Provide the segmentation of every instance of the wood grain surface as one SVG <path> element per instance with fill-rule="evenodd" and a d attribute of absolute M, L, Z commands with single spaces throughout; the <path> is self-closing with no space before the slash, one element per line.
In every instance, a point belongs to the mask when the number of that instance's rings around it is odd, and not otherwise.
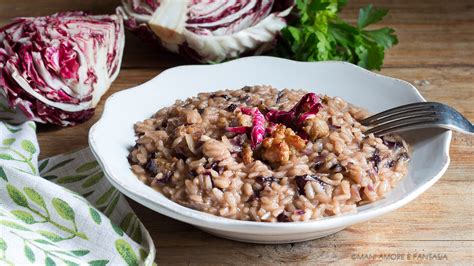
<path fill-rule="evenodd" d="M 434 186 L 407 206 L 385 216 L 350 227 L 334 235 L 317 240 L 294 244 L 276 245 L 258 245 L 235 242 L 214 237 L 191 226 L 163 216 L 130 201 L 132 206 L 152 235 L 157 248 L 157 261 L 161 264 L 302 264 L 310 265 L 331 263 L 343 264 L 398 263 L 472 265 L 474 258 L 474 138 L 454 133 L 450 151 L 451 163 L 447 172 Z M 342 16 L 354 22 L 361 6 L 370 3 L 391 9 L 381 25 L 394 27 L 399 38 L 399 44 L 388 52 L 382 74 L 402 79 L 413 83 L 427 100 L 444 102 L 464 113 L 467 118 L 474 122 L 474 1 L 462 0 L 441 1 L 435 0 L 411 1 L 382 0 L 378 1 L 350 1 Z M 168 68 L 187 63 L 176 55 L 157 50 L 153 45 L 144 43 L 127 33 L 125 53 L 121 72 L 104 99 L 113 93 L 143 83 Z M 7 23 L 10 18 L 18 16 L 38 16 L 66 10 L 88 10 L 94 13 L 112 13 L 120 1 L 106 0 L 38 0 L 34 1 L 24 0 L 9 1 L 0 0 L 0 25 Z M 88 130 L 100 116 L 104 102 L 102 100 L 93 119 L 87 123 L 71 128 L 39 126 L 39 141 L 43 158 L 65 152 L 72 151 L 86 147 Z M 387 254 L 392 256 L 365 258 L 357 255 L 374 255 Z M 442 259 L 434 259 L 430 254 Z"/>

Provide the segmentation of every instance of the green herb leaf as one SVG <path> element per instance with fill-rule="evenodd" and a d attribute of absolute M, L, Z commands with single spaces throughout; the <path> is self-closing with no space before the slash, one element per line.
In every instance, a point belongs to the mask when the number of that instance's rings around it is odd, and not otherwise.
<path fill-rule="evenodd" d="M 341 60 L 350 62 L 369 69 L 379 69 L 383 63 L 385 49 L 390 48 L 398 42 L 393 29 L 385 28 L 370 30 L 364 30 L 366 26 L 380 21 L 387 13 L 387 9 L 377 9 L 370 5 L 361 9 L 357 25 L 353 26 L 339 18 L 338 13 L 348 1 L 304 0 L 298 0 L 293 11 L 295 19 L 290 21 L 289 25 L 281 30 L 281 35 L 273 54 L 279 56 L 301 61 Z"/>
<path fill-rule="evenodd" d="M 359 10 L 359 15 L 357 24 L 360 29 L 364 28 L 369 25 L 378 22 L 382 20 L 384 16 L 388 13 L 388 9 L 375 8 L 374 9 L 372 5 L 369 5 Z"/>
<path fill-rule="evenodd" d="M 364 68 L 371 69 L 380 69 L 380 68 L 383 63 L 384 54 L 383 51 L 383 47 L 381 47 L 374 43 L 368 43 L 370 44 L 362 45 L 356 47 L 356 52 L 359 57 L 360 61 L 359 61 L 358 65 Z"/>
<path fill-rule="evenodd" d="M 397 44 L 399 42 L 395 34 L 394 36 L 394 30 L 390 28 L 385 27 L 380 29 L 368 31 L 362 31 L 363 35 L 369 38 L 380 45 L 381 45 L 386 48 L 389 48 Z"/>

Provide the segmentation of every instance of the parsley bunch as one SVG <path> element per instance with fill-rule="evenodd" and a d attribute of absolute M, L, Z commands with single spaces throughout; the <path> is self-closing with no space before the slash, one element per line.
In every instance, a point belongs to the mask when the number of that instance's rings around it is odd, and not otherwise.
<path fill-rule="evenodd" d="M 393 29 L 386 27 L 369 31 L 365 29 L 368 25 L 381 21 L 389 10 L 375 8 L 371 5 L 361 8 L 356 26 L 352 26 L 338 17 L 338 13 L 348 0 L 297 0 L 292 14 L 297 16 L 294 22 L 290 22 L 288 26 L 282 30 L 282 34 L 275 50 L 276 55 L 296 60 L 303 61 L 341 60 L 351 62 L 365 68 L 379 70 L 383 63 L 385 49 L 390 48 L 398 42 Z"/>

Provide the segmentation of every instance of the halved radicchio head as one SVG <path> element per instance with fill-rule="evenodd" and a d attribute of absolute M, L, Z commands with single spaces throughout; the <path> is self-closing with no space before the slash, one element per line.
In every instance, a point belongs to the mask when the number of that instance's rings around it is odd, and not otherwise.
<path fill-rule="evenodd" d="M 83 122 L 92 117 L 94 109 L 102 95 L 107 91 L 113 80 L 117 77 L 120 67 L 124 43 L 124 34 L 122 18 L 116 15 L 106 15 L 92 16 L 82 12 L 65 12 L 43 17 L 16 18 L 9 24 L 0 29 L 0 91 L 4 93 L 12 107 L 17 106 L 30 118 L 38 122 L 68 126 Z"/>
<path fill-rule="evenodd" d="M 244 54 L 259 54 L 271 48 L 279 31 L 286 26 L 285 16 L 289 14 L 294 4 L 294 0 L 223 0 L 219 1 L 211 0 L 122 0 L 122 7 L 119 7 L 119 12 L 124 14 L 126 27 L 144 39 L 153 39 L 160 40 L 162 45 L 169 50 L 178 53 L 184 54 L 201 62 L 219 62 L 229 58 L 234 58 Z"/>

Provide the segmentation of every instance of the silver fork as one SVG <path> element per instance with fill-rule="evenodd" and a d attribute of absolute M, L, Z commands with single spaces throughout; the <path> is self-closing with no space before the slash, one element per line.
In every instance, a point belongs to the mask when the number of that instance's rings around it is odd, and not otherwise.
<path fill-rule="evenodd" d="M 444 104 L 435 102 L 417 102 L 419 103 L 408 104 L 390 109 L 369 117 L 361 121 L 361 124 L 365 126 L 373 126 L 364 133 L 368 134 L 372 133 L 377 136 L 380 136 L 391 133 L 423 128 L 445 128 L 469 134 L 474 134 L 474 125 L 460 113 L 453 108 Z"/>

